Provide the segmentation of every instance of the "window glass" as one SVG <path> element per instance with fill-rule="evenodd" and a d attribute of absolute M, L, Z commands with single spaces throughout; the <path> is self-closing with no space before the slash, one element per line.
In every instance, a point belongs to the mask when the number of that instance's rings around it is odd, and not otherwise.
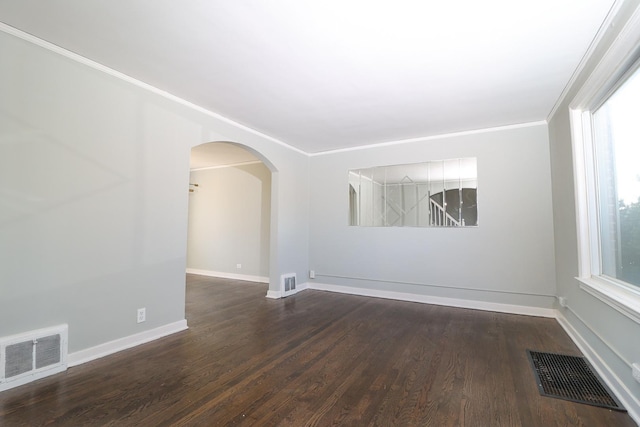
<path fill-rule="evenodd" d="M 600 257 L 600 274 L 605 275 L 640 287 L 640 73 L 637 69 L 634 74 L 607 99 L 593 114 L 593 132 L 596 167 Z"/>

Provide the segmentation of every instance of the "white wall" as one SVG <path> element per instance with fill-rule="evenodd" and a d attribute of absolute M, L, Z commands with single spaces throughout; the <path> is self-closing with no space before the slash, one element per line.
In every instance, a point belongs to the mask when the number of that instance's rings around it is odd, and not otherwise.
<path fill-rule="evenodd" d="M 481 302 L 530 307 L 547 310 L 553 306 L 555 290 L 550 172 L 547 128 L 545 124 L 535 124 L 530 126 L 507 128 L 401 144 L 312 156 L 310 172 L 310 266 L 316 273 L 316 279 L 310 281 L 311 286 L 326 285 L 351 287 L 367 291 L 390 291 L 469 301 Z M 348 170 L 378 166 L 420 162 L 463 157 L 477 157 L 478 179 L 478 208 L 479 226 L 466 228 L 348 227 Z"/>
<path fill-rule="evenodd" d="M 189 207 L 187 268 L 225 276 L 252 276 L 256 278 L 269 278 L 269 257 L 271 186 L 271 172 L 263 163 L 242 165 L 195 171 L 191 172 L 190 182 L 199 184 L 189 196 Z M 237 264 L 241 264 L 241 268 L 237 269 Z"/>
<path fill-rule="evenodd" d="M 575 278 L 578 274 L 578 253 L 572 144 L 569 113 L 569 104 L 584 85 L 587 79 L 624 26 L 634 10 L 640 5 L 639 0 L 621 2 L 621 6 L 614 25 L 608 26 L 600 42 L 571 87 L 549 122 L 553 193 L 556 263 L 557 267 L 556 278 L 559 296 L 567 298 L 568 308 L 560 308 L 561 320 L 585 353 L 596 363 L 596 367 L 626 400 L 627 408 L 638 423 L 640 419 L 640 385 L 632 379 L 630 363 L 640 362 L 640 325 L 580 288 L 579 283 Z"/>
<path fill-rule="evenodd" d="M 303 276 L 308 269 L 308 157 L 276 141 L 176 99 L 165 96 L 127 78 L 119 78 L 86 61 L 77 62 L 55 47 L 44 48 L 24 39 L 0 31 L 0 275 L 0 337 L 62 323 L 69 323 L 69 350 L 73 353 L 185 319 L 185 283 L 189 165 L 190 148 L 209 141 L 230 141 L 245 145 L 267 163 L 273 173 L 271 224 L 270 289 L 279 290 L 279 275 L 292 270 Z M 147 308 L 147 322 L 136 324 L 136 308 Z"/>

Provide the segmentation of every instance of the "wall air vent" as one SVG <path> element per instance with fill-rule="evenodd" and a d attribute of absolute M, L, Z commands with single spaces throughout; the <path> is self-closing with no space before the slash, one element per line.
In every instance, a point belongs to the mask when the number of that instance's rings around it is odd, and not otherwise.
<path fill-rule="evenodd" d="M 65 370 L 67 366 L 66 359 L 67 355 L 68 329 L 67 324 L 54 327 L 38 330 L 12 336 L 0 338 L 0 392 Z"/>
<path fill-rule="evenodd" d="M 297 292 L 296 285 L 296 273 L 289 273 L 281 276 L 281 284 L 282 296 L 284 297 L 288 296 Z"/>

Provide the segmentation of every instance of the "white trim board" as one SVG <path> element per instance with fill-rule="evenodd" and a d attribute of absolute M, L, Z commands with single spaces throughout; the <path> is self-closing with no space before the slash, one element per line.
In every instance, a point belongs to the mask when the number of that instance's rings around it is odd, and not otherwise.
<path fill-rule="evenodd" d="M 305 284 L 307 289 L 319 290 L 333 292 L 372 297 L 389 299 L 430 304 L 497 312 L 512 314 L 526 315 L 552 318 L 556 318 L 556 309 L 487 302 L 483 301 L 469 300 L 451 298 L 381 290 L 375 290 L 371 289 L 310 282 Z"/>
<path fill-rule="evenodd" d="M 190 169 L 191 172 L 195 172 L 199 171 L 219 169 L 226 168 L 230 168 L 251 165 L 256 164 L 260 164 L 264 163 L 260 160 L 254 160 L 256 161 L 237 162 L 239 163 L 226 164 L 222 165 L 210 166 L 195 168 Z"/>
<path fill-rule="evenodd" d="M 67 365 L 70 367 L 75 366 L 95 360 L 151 341 L 188 329 L 187 323 L 186 319 L 172 323 L 125 337 L 101 344 L 93 347 L 69 354 L 67 358 Z"/>
<path fill-rule="evenodd" d="M 32 383 L 39 380 L 62 372 L 65 372 L 70 365 L 63 364 L 58 367 L 46 370 L 33 375 L 28 375 L 23 377 L 16 380 L 3 383 L 0 383 L 0 393 L 17 387 Z"/>
<path fill-rule="evenodd" d="M 14 36 L 50 51 L 121 80 L 187 107 L 194 110 L 248 132 L 266 139 L 291 150 L 308 156 L 308 153 L 271 136 L 249 127 L 236 122 L 226 117 L 197 105 L 177 96 L 134 78 L 68 50 L 10 26 L 4 23 L 0 22 L 0 31 Z"/>
<path fill-rule="evenodd" d="M 144 82 L 82 56 L 1 22 L 0 23 L 0 31 L 21 39 L 52 52 L 126 82 L 213 118 L 224 122 L 237 128 L 266 139 L 300 154 L 310 157 L 337 153 L 341 152 L 365 149 L 417 142 L 421 142 L 459 136 L 476 134 L 500 130 L 512 129 L 547 124 L 547 119 L 525 123 L 517 123 L 494 127 L 477 129 L 401 140 L 383 142 L 331 150 L 309 153 L 274 137 L 247 126 L 234 121 L 226 117 Z"/>
<path fill-rule="evenodd" d="M 261 283 L 269 283 L 269 277 L 238 274 L 206 270 L 187 268 L 185 273 L 205 276 L 247 281 Z"/>
<path fill-rule="evenodd" d="M 266 298 L 273 299 L 279 299 L 294 295 L 304 290 L 309 289 L 309 282 L 304 282 L 306 283 L 297 284 L 296 289 L 293 291 L 285 294 L 282 290 L 273 291 L 275 290 L 268 290 L 267 295 L 266 293 Z"/>
<path fill-rule="evenodd" d="M 435 135 L 414 138 L 401 140 L 390 141 L 337 149 L 310 153 L 307 156 L 314 157 L 361 150 L 399 145 L 411 143 L 424 142 L 449 138 L 473 135 L 481 134 L 491 132 L 501 131 L 524 128 L 549 124 L 546 120 L 536 121 L 484 128 L 465 131 L 453 132 Z"/>
<path fill-rule="evenodd" d="M 280 299 L 282 298 L 281 291 L 268 290 L 267 295 L 266 293 L 266 298 L 273 299 Z"/>
<path fill-rule="evenodd" d="M 613 26 L 624 1 L 620 0 L 616 0 L 609 11 L 604 21 L 600 27 L 585 53 L 582 57 L 578 65 L 572 74 L 569 80 L 547 116 L 546 121 L 550 122 L 562 104 L 566 99 L 581 73 L 583 72 L 587 63 L 593 55 L 599 45 L 602 41 L 609 27 Z"/>
<path fill-rule="evenodd" d="M 640 399 L 631 392 L 614 372 L 592 347 L 588 342 L 572 325 L 560 311 L 557 311 L 556 319 L 558 322 L 605 382 L 624 406 L 630 416 L 636 423 L 640 425 Z"/>
<path fill-rule="evenodd" d="M 293 291 L 286 293 L 287 294 L 282 296 L 285 297 L 286 297 L 297 294 L 298 293 L 307 289 L 309 289 L 309 283 L 307 282 L 303 283 L 301 283 L 296 285 L 296 289 Z"/>

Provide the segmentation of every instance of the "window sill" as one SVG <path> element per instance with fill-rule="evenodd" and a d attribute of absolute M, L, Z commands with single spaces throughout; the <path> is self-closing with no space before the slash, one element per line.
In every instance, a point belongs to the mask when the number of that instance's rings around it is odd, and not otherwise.
<path fill-rule="evenodd" d="M 637 323 L 640 324 L 640 289 L 637 290 L 630 287 L 605 280 L 606 279 L 592 277 L 588 278 L 576 278 L 580 283 L 580 288 L 613 308 Z"/>

